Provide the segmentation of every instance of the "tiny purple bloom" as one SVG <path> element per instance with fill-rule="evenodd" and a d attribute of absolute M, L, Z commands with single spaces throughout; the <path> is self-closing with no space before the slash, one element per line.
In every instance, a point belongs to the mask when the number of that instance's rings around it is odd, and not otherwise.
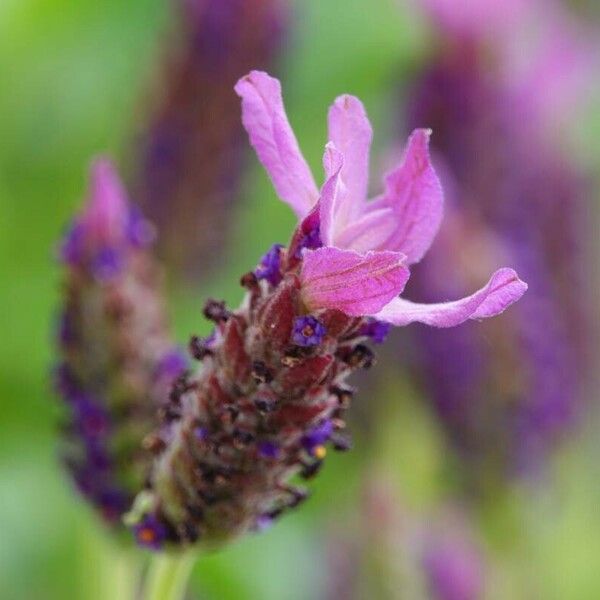
<path fill-rule="evenodd" d="M 153 515 L 146 515 L 134 528 L 134 535 L 139 545 L 152 550 L 160 550 L 166 538 L 167 533 L 164 525 Z"/>
<path fill-rule="evenodd" d="M 92 271 L 96 278 L 101 281 L 107 282 L 113 279 L 121 273 L 123 266 L 123 257 L 115 248 L 105 247 L 100 250 L 93 259 L 92 266 Z"/>
<path fill-rule="evenodd" d="M 204 441 L 208 438 L 209 434 L 208 428 L 204 427 L 196 427 L 194 430 L 194 434 L 195 438 L 199 441 Z"/>
<path fill-rule="evenodd" d="M 158 363 L 155 368 L 155 376 L 160 379 L 164 378 L 170 380 L 174 379 L 183 373 L 187 367 L 187 361 L 185 356 L 179 349 L 175 348 L 166 353 Z"/>
<path fill-rule="evenodd" d="M 94 438 L 102 435 L 106 433 L 109 427 L 109 418 L 105 411 L 100 407 L 92 403 L 87 400 L 79 401 L 76 407 L 78 414 L 78 422 L 82 432 L 86 437 Z"/>
<path fill-rule="evenodd" d="M 333 432 L 333 425 L 331 420 L 327 419 L 303 436 L 301 441 L 302 445 L 306 451 L 312 454 L 316 447 L 322 446 L 322 445 L 329 440 Z"/>
<path fill-rule="evenodd" d="M 281 251 L 283 247 L 281 244 L 274 244 L 270 250 L 265 254 L 255 272 L 257 279 L 266 279 L 271 285 L 275 286 L 280 282 L 282 277 L 280 269 L 280 262 Z"/>
<path fill-rule="evenodd" d="M 314 346 L 321 343 L 326 333 L 326 328 L 319 320 L 312 316 L 308 315 L 308 316 L 299 317 L 295 318 L 292 336 L 293 343 L 299 346 Z"/>
<path fill-rule="evenodd" d="M 379 344 L 383 343 L 387 337 L 391 329 L 391 324 L 374 319 L 370 319 L 361 331 L 362 334 L 370 338 L 374 343 Z"/>
<path fill-rule="evenodd" d="M 263 441 L 258 444 L 258 452 L 261 457 L 271 459 L 277 459 L 280 454 L 280 447 L 276 444 L 272 442 L 268 441 Z"/>

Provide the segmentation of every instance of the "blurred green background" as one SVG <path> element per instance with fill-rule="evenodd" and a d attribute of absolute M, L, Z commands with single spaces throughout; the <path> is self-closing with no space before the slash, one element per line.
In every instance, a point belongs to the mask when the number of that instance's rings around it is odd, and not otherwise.
<path fill-rule="evenodd" d="M 161 0 L 79 0 L 1 0 L 0 5 L 0 321 L 3 327 L 0 355 L 0 599 L 110 598 L 106 582 L 132 561 L 113 546 L 89 508 L 76 495 L 58 463 L 56 424 L 60 409 L 48 382 L 53 359 L 52 336 L 55 310 L 59 302 L 60 274 L 54 259 L 55 244 L 83 194 L 88 161 L 94 154 L 107 152 L 126 165 L 128 143 L 138 116 L 140 92 L 150 73 L 168 17 L 168 3 Z M 322 597 L 328 580 L 326 534 L 329 527 L 345 528 L 360 519 L 361 474 L 377 463 L 390 475 L 410 510 L 421 511 L 433 506 L 449 492 L 443 452 L 433 420 L 396 373 L 390 371 L 384 391 L 394 401 L 375 443 L 359 436 L 353 453 L 330 457 L 307 505 L 261 536 L 251 536 L 218 553 L 201 558 L 192 577 L 192 594 L 200 598 L 297 600 Z M 375 155 L 384 151 L 397 125 L 388 125 L 403 83 L 422 58 L 426 37 L 423 26 L 408 7 L 391 0 L 305 1 L 300 4 L 283 71 L 285 94 L 291 120 L 311 165 L 317 170 L 325 137 L 325 116 L 328 103 L 341 92 L 355 93 L 365 101 L 375 129 Z M 581 436 L 564 449 L 547 486 L 513 490 L 479 516 L 495 567 L 489 598 L 594 599 L 600 595 L 600 481 L 596 474 L 598 444 L 592 417 Z M 181 343 L 191 331 L 206 332 L 200 311 L 204 299 L 214 294 L 235 303 L 239 298 L 238 276 L 252 266 L 272 241 L 286 241 L 293 222 L 292 215 L 277 198 L 257 162 L 246 178 L 244 198 L 234 215 L 234 236 L 226 263 L 213 278 L 194 289 L 173 293 L 172 314 Z"/>

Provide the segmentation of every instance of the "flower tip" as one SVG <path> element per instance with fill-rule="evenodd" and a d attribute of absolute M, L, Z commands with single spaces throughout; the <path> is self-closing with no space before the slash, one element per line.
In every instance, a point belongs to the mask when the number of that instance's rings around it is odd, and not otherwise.
<path fill-rule="evenodd" d="M 109 157 L 102 156 L 93 160 L 90 169 L 89 201 L 84 214 L 84 219 L 89 227 L 101 236 L 110 236 L 123 231 L 128 213 L 128 205 L 126 193 L 118 173 Z"/>
<path fill-rule="evenodd" d="M 334 104 L 335 107 L 347 112 L 356 112 L 362 115 L 367 115 L 363 104 L 359 98 L 353 95 L 349 94 L 342 94 L 335 99 Z"/>
<path fill-rule="evenodd" d="M 417 145 L 421 148 L 428 153 L 429 149 L 430 139 L 434 131 L 430 128 L 417 128 L 410 134 L 408 142 L 408 146 Z"/>
<path fill-rule="evenodd" d="M 502 313 L 509 307 L 520 299 L 528 289 L 528 285 L 520 279 L 516 271 L 511 268 L 506 267 L 498 270 L 493 274 L 487 286 L 487 297 L 473 314 L 471 318 L 476 319 L 491 317 Z"/>
<path fill-rule="evenodd" d="M 259 70 L 251 70 L 250 72 L 240 78 L 236 83 L 234 87 L 235 92 L 241 97 L 243 98 L 245 94 L 247 86 L 251 86 L 258 89 L 263 89 L 267 86 L 275 86 L 275 88 L 280 89 L 280 84 L 279 80 L 269 75 L 267 72 Z"/>
<path fill-rule="evenodd" d="M 323 158 L 323 165 L 327 178 L 338 175 L 343 167 L 344 163 L 344 156 L 337 148 L 333 141 L 328 141 L 325 147 Z"/>

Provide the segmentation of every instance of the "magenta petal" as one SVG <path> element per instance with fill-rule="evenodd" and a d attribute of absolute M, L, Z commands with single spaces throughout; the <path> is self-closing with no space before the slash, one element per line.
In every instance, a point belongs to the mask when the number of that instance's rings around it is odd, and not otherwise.
<path fill-rule="evenodd" d="M 263 165 L 268 172 L 278 195 L 301 217 L 305 216 L 317 200 L 318 190 L 308 166 L 300 150 L 296 139 L 285 112 L 279 81 L 260 71 L 252 71 L 236 83 L 235 91 L 242 99 L 242 120 L 245 128 L 249 135 L 250 141 Z"/>
<path fill-rule="evenodd" d="M 470 319 L 480 319 L 494 316 L 502 312 L 521 297 L 527 289 L 527 284 L 520 280 L 516 272 L 509 268 L 502 268 L 495 272 L 485 286 L 470 296 L 457 301 L 433 304 L 421 304 L 415 303 L 397 297 L 374 316 L 378 319 L 398 326 L 402 326 L 414 322 L 418 322 L 437 327 L 452 327 L 460 324 Z"/>
<path fill-rule="evenodd" d="M 109 244 L 124 235 L 128 213 L 128 207 L 126 193 L 119 176 L 110 160 L 102 157 L 95 160 L 92 164 L 90 172 L 90 180 L 89 199 L 82 217 L 82 223 L 86 228 L 88 235 L 94 238 L 96 242 Z"/>
<path fill-rule="evenodd" d="M 340 215 L 344 223 L 348 222 L 350 217 L 357 214 L 366 198 L 368 182 L 369 154 L 372 138 L 372 128 L 360 99 L 350 95 L 342 95 L 336 99 L 330 108 L 328 116 L 328 138 L 344 156 L 345 163 L 342 173 L 342 178 L 348 190 L 348 216 Z"/>
<path fill-rule="evenodd" d="M 302 295 L 308 310 L 315 310 L 323 308 L 337 309 L 349 315 L 356 316 L 371 314 L 380 310 L 402 291 L 409 276 L 409 272 L 405 265 L 405 258 L 402 254 L 394 252 L 369 252 L 364 255 L 351 250 L 343 250 L 331 247 L 326 247 L 311 251 L 305 252 L 301 272 Z"/>
<path fill-rule="evenodd" d="M 376 206 L 384 205 L 393 208 L 396 214 L 397 227 L 394 232 L 380 248 L 402 252 L 407 256 L 408 264 L 418 263 L 429 248 L 438 231 L 441 222 L 443 210 L 443 194 L 440 182 L 431 164 L 428 150 L 430 130 L 418 129 L 410 136 L 404 160 L 400 167 L 386 176 L 384 195 L 376 201 Z"/>
<path fill-rule="evenodd" d="M 323 158 L 323 162 L 326 178 L 326 180 L 321 190 L 320 199 L 320 234 L 321 240 L 324 245 L 333 245 L 334 232 L 337 224 L 337 210 L 339 203 L 345 201 L 345 189 L 341 181 L 341 173 L 344 163 L 344 158 L 331 141 L 326 146 L 325 152 Z"/>
<path fill-rule="evenodd" d="M 329 244 L 342 248 L 350 249 L 360 252 L 366 252 L 373 249 L 382 247 L 382 240 L 388 239 L 395 228 L 395 216 L 394 211 L 390 208 L 382 208 L 370 211 L 360 216 L 340 233 L 335 236 L 335 244 Z"/>

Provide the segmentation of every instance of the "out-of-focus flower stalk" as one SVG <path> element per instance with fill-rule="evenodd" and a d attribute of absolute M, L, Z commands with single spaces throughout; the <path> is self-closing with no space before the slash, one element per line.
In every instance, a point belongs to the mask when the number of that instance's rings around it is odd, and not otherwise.
<path fill-rule="evenodd" d="M 570 430 L 581 411 L 593 329 L 589 303 L 591 263 L 589 253 L 591 200 L 583 170 L 565 148 L 567 120 L 590 81 L 593 50 L 570 21 L 552 4 L 482 0 L 458 5 L 444 0 L 424 1 L 435 24 L 439 46 L 414 84 L 408 100 L 408 127 L 428 123 L 436 132 L 434 146 L 449 199 L 444 225 L 428 257 L 411 282 L 410 290 L 423 298 L 458 295 L 484 271 L 505 260 L 516 265 L 530 283 L 529 296 L 512 312 L 491 323 L 467 324 L 451 331 L 420 330 L 413 332 L 419 344 L 418 372 L 451 440 L 466 463 L 465 474 L 480 484 L 519 473 L 531 473 L 543 465 L 550 449 Z M 447 272 L 460 273 L 459 278 L 444 278 Z M 518 45 L 527 39 L 533 47 Z"/>
<path fill-rule="evenodd" d="M 185 367 L 185 358 L 175 350 L 170 339 L 160 289 L 161 273 L 146 249 L 153 240 L 153 230 L 136 209 L 129 206 L 117 175 L 107 160 L 101 159 L 93 164 L 88 202 L 82 212 L 74 221 L 61 248 L 61 257 L 65 268 L 64 299 L 58 339 L 62 361 L 56 371 L 56 384 L 67 405 L 67 420 L 64 426 L 64 459 L 81 493 L 93 503 L 107 521 L 116 525 L 145 481 L 149 455 L 142 449 L 142 439 L 156 427 L 156 412 L 167 397 L 170 383 Z"/>
<path fill-rule="evenodd" d="M 345 524 L 341 519 L 336 525 L 339 529 L 330 531 L 327 546 L 328 564 L 327 568 L 326 597 L 330 600 L 341 598 L 352 600 L 375 598 L 383 600 L 401 600 L 405 598 L 429 600 L 478 600 L 483 598 L 489 566 L 481 544 L 462 511 L 448 507 L 434 513 L 426 514 L 409 510 L 387 476 L 374 464 L 364 482 L 362 500 L 357 512 Z"/>
<path fill-rule="evenodd" d="M 224 253 L 231 221 L 229 215 L 239 191 L 245 149 L 238 102 L 232 89 L 237 79 L 252 68 L 271 68 L 281 54 L 290 11 L 288 0 L 173 0 L 175 23 L 166 43 L 164 63 L 146 99 L 148 116 L 138 140 L 134 159 L 135 177 L 132 187 L 135 199 L 141 203 L 145 213 L 158 228 L 159 251 L 171 269 L 197 275 L 210 269 Z"/>

